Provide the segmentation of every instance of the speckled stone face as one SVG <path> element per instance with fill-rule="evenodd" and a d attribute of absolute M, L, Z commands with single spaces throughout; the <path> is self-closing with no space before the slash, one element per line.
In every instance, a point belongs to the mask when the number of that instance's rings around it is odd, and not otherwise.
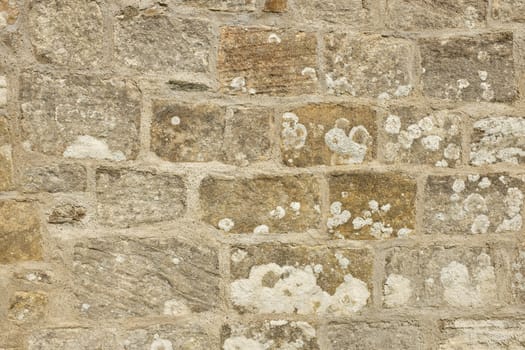
<path fill-rule="evenodd" d="M 7 124 L 7 118 L 0 115 L 0 189 L 2 191 L 11 189 L 12 185 L 12 149 L 11 140 L 8 129 Z"/>

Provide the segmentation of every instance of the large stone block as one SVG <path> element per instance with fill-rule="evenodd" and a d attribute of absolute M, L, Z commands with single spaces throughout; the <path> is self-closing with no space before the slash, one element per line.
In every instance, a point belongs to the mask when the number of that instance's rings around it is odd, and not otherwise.
<path fill-rule="evenodd" d="M 513 303 L 518 304 L 523 304 L 525 301 L 525 245 L 519 245 L 514 249 L 510 250 L 509 253 L 505 256 L 508 265 L 511 269 L 511 291 Z"/>
<path fill-rule="evenodd" d="M 491 249 L 484 247 L 435 246 L 411 248 L 400 247 L 389 249 L 386 254 L 385 276 L 383 292 L 383 305 L 388 308 L 407 307 L 433 307 L 476 308 L 503 304 L 498 289 L 496 263 Z"/>
<path fill-rule="evenodd" d="M 235 93 L 247 93 L 254 94 L 258 93 L 279 94 L 303 94 L 312 93 L 317 90 L 317 59 L 316 55 L 317 41 L 314 32 L 300 32 L 275 28 L 237 27 L 221 27 L 217 68 L 221 85 L 223 90 Z"/>
<path fill-rule="evenodd" d="M 506 102 L 514 100 L 517 94 L 517 83 L 515 76 L 513 53 L 513 32 L 500 32 L 470 36 L 463 36 L 443 38 L 427 38 L 419 40 L 423 71 L 422 80 L 424 93 L 429 97 L 452 100 L 467 101 L 477 101 Z"/>
<path fill-rule="evenodd" d="M 118 226 L 128 226 L 139 224 L 173 220 L 183 215 L 186 205 L 186 189 L 183 179 L 179 176 L 175 175 L 133 170 L 105 168 L 98 168 L 96 174 L 97 215 L 100 222 L 107 225 Z"/>
<path fill-rule="evenodd" d="M 29 166 L 23 169 L 21 177 L 21 187 L 24 192 L 49 192 L 53 193 L 60 192 L 77 192 L 86 190 L 87 182 L 87 170 L 83 165 L 77 164 L 58 164 L 39 166 Z"/>
<path fill-rule="evenodd" d="M 35 205 L 29 202 L 20 202 L 13 200 L 2 200 L 0 203 L 0 264 L 11 263 L 30 260 L 40 260 L 42 257 L 42 248 L 40 228 L 40 220 Z"/>
<path fill-rule="evenodd" d="M 208 223 L 226 232 L 233 233 L 272 233 L 303 232 L 309 229 L 318 228 L 320 221 L 320 189 L 318 181 L 311 175 L 284 176 L 280 177 L 267 175 L 253 178 L 245 178 L 233 179 L 229 178 L 207 177 L 202 181 L 200 189 L 200 203 L 203 219 Z"/>
<path fill-rule="evenodd" d="M 117 343 L 115 334 L 110 330 L 97 330 L 90 328 L 84 328 L 69 327 L 67 328 L 52 328 L 34 331 L 28 338 L 27 345 L 27 350 L 91 350 L 95 349 L 100 350 L 113 350 L 117 348 Z"/>
<path fill-rule="evenodd" d="M 29 18 L 30 38 L 34 53 L 38 62 L 81 67 L 96 67 L 104 63 L 104 59 L 109 53 L 105 38 L 104 21 L 103 14 L 105 10 L 100 0 L 31 0 L 29 6 Z"/>
<path fill-rule="evenodd" d="M 207 8 L 214 11 L 236 12 L 243 11 L 255 11 L 255 0 L 175 0 L 174 3 L 179 4 L 198 7 Z"/>
<path fill-rule="evenodd" d="M 368 249 L 328 248 L 319 246 L 313 247 L 270 244 L 263 244 L 254 246 L 235 246 L 231 248 L 231 277 L 230 290 L 232 303 L 236 309 L 242 312 L 265 313 L 273 313 L 322 314 L 326 313 L 349 314 L 357 312 L 364 308 L 370 301 L 372 285 L 372 269 L 373 259 Z"/>
<path fill-rule="evenodd" d="M 513 21 L 522 23 L 525 22 L 525 0 L 492 0 L 492 13 L 493 17 L 503 22 L 508 22 Z"/>
<path fill-rule="evenodd" d="M 20 86 L 22 141 L 34 151 L 48 155 L 63 156 L 69 158 L 91 158 L 117 160 L 134 159 L 138 153 L 141 101 L 141 94 L 134 82 L 125 79 L 82 75 L 53 76 L 34 72 L 26 72 L 21 75 Z"/>
<path fill-rule="evenodd" d="M 154 238 L 106 237 L 89 240 L 75 244 L 73 265 L 74 283 L 74 293 L 78 300 L 78 309 L 81 315 L 96 319 L 110 319 L 145 316 L 179 316 L 212 309 L 218 305 L 219 292 L 218 249 L 208 244 L 173 238 L 160 239 Z"/>
<path fill-rule="evenodd" d="M 384 239 L 396 237 L 403 238 L 413 234 L 415 226 L 415 210 L 416 184 L 415 180 L 400 173 L 355 173 L 349 174 L 337 173 L 330 176 L 329 181 L 329 191 L 330 213 L 327 222 L 328 230 L 338 238 L 362 239 Z"/>
<path fill-rule="evenodd" d="M 297 108 L 283 114 L 281 118 L 281 153 L 284 164 L 291 166 L 336 165 L 343 164 L 357 164 L 369 161 L 375 158 L 377 137 L 376 110 L 366 106 L 351 106 L 332 104 L 312 104 Z"/>
<path fill-rule="evenodd" d="M 46 293 L 38 291 L 26 292 L 19 291 L 15 293 L 10 302 L 8 314 L 8 317 L 12 320 L 19 323 L 24 322 L 38 321 L 44 319 L 48 301 L 48 297 Z"/>
<path fill-rule="evenodd" d="M 415 47 L 410 41 L 396 38 L 385 38 L 378 35 L 361 35 L 331 32 L 324 36 L 324 55 L 326 76 L 325 74 L 326 85 L 330 92 L 338 94 L 349 94 L 353 96 L 364 97 L 396 98 L 410 95 L 414 85 L 413 70 L 413 64 L 415 53 Z"/>
<path fill-rule="evenodd" d="M 389 114 L 381 121 L 381 131 L 385 143 L 382 147 L 384 160 L 388 163 L 401 164 L 405 163 L 414 164 L 426 164 L 444 167 L 454 167 L 461 165 L 462 149 L 462 120 L 466 117 L 459 112 L 445 110 L 433 111 L 406 106 L 390 108 Z"/>
<path fill-rule="evenodd" d="M 315 22 L 322 21 L 326 23 L 343 24 L 352 28 L 365 28 L 371 26 L 372 15 L 377 6 L 377 2 L 369 0 L 312 0 L 308 1 L 303 1 L 299 2 L 294 10 L 298 15 L 302 16 L 306 20 Z"/>
<path fill-rule="evenodd" d="M 525 189 L 523 179 L 512 177 L 506 174 L 470 174 L 472 175 L 442 176 L 430 176 L 425 187 L 424 217 L 425 233 L 450 234 L 477 234 L 513 232 L 521 231 L 522 224 L 522 218 L 521 214 Z"/>

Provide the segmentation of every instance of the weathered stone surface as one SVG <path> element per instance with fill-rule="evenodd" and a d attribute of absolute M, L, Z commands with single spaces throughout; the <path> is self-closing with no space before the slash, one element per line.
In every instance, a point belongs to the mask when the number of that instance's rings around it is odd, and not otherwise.
<path fill-rule="evenodd" d="M 423 333 L 421 328 L 414 322 L 354 322 L 346 324 L 341 324 L 333 323 L 329 325 L 327 334 L 333 349 L 393 349 L 416 350 L 422 350 L 427 349 L 424 345 Z"/>
<path fill-rule="evenodd" d="M 316 336 L 316 329 L 309 323 L 302 321 L 274 320 L 253 322 L 249 324 L 242 323 L 227 324 L 222 327 L 222 343 L 223 349 L 266 349 L 270 350 L 287 349 L 318 350 L 319 348 Z"/>
<path fill-rule="evenodd" d="M 451 321 L 442 321 L 442 328 L 441 338 L 439 345 L 439 350 L 471 349 L 502 350 L 519 349 L 523 349 L 525 344 L 525 321 L 519 319 L 515 320 L 496 319 L 480 320 L 459 319 Z"/>
<path fill-rule="evenodd" d="M 281 153 L 284 164 L 292 166 L 334 165 L 343 164 L 358 164 L 374 159 L 376 152 L 377 131 L 376 120 L 376 110 L 366 106 L 350 106 L 331 104 L 310 104 L 284 113 L 281 119 Z"/>
<path fill-rule="evenodd" d="M 117 345 L 115 333 L 110 330 L 97 330 L 85 328 L 58 328 L 46 329 L 33 332 L 28 339 L 28 350 L 55 350 L 59 349 L 66 350 L 113 350 L 117 348 Z"/>
<path fill-rule="evenodd" d="M 86 191 L 87 179 L 86 169 L 83 165 L 75 164 L 53 164 L 55 165 L 36 166 L 28 167 L 23 170 L 21 182 L 22 182 L 22 190 L 26 192 L 49 192 L 53 193 L 60 192 L 65 192 Z"/>
<path fill-rule="evenodd" d="M 387 251 L 385 271 L 386 275 L 383 292 L 383 302 L 385 307 L 392 308 L 409 306 L 416 307 L 481 307 L 502 304 L 497 290 L 496 273 L 496 265 L 491 250 L 483 247 L 437 246 L 415 248 L 406 248 L 396 247 Z"/>
<path fill-rule="evenodd" d="M 54 207 L 48 217 L 48 223 L 55 224 L 73 223 L 82 221 L 86 216 L 87 210 L 84 206 L 68 203 L 64 203 L 58 205 Z"/>
<path fill-rule="evenodd" d="M 406 237 L 413 234 L 415 226 L 415 208 L 416 184 L 414 180 L 400 173 L 356 173 L 352 174 L 332 174 L 329 179 L 329 190 L 330 212 L 327 224 L 328 230 L 338 238 L 365 239 L 383 239 L 395 237 Z"/>
<path fill-rule="evenodd" d="M 12 161 L 12 151 L 11 140 L 8 129 L 7 124 L 7 120 L 4 116 L 0 116 L 0 191 L 5 191 L 11 189 L 12 185 L 12 174 L 13 170 Z"/>
<path fill-rule="evenodd" d="M 21 292 L 16 292 L 10 302 L 8 317 L 12 320 L 19 322 L 37 321 L 43 319 L 48 303 L 48 298 L 46 293 L 40 292 Z"/>
<path fill-rule="evenodd" d="M 266 160 L 270 159 L 271 148 L 270 135 L 272 113 L 264 109 L 239 107 L 231 109 L 210 104 L 198 104 L 194 105 L 173 103 L 158 103 L 155 107 L 154 117 L 151 128 L 151 145 L 153 151 L 161 158 L 174 162 L 192 162 L 215 161 L 245 165 L 250 162 Z"/>
<path fill-rule="evenodd" d="M 308 175 L 286 176 L 277 177 L 268 175 L 251 178 L 232 179 L 212 177 L 207 177 L 202 181 L 200 189 L 200 203 L 204 221 L 226 232 L 233 233 L 274 233 L 301 232 L 318 227 L 320 222 L 320 186 L 313 176 Z M 245 212 L 248 207 L 249 213 Z"/>
<path fill-rule="evenodd" d="M 125 332 L 123 344 L 125 350 L 141 350 L 145 349 L 160 350 L 178 349 L 182 350 L 205 349 L 219 349 L 219 342 L 218 335 L 214 334 L 214 330 L 210 329 L 209 325 L 202 325 L 198 323 L 185 321 L 185 324 L 179 324 L 175 325 L 165 324 L 135 329 Z"/>
<path fill-rule="evenodd" d="M 437 112 L 407 106 L 391 108 L 388 115 L 383 119 L 381 131 L 385 137 L 385 144 L 380 148 L 384 150 L 384 158 L 387 163 L 397 163 L 426 164 L 444 167 L 454 167 L 461 164 L 462 119 L 466 117 L 458 112 L 443 110 Z"/>
<path fill-rule="evenodd" d="M 255 0 L 175 0 L 175 3 L 180 4 L 207 8 L 211 10 L 218 11 L 236 12 L 239 11 L 255 11 Z"/>
<path fill-rule="evenodd" d="M 430 97 L 454 100 L 504 102 L 513 100 L 517 94 L 516 80 L 514 76 L 513 43 L 513 35 L 510 31 L 472 36 L 461 36 L 444 39 L 427 38 L 419 40 L 423 71 L 422 80 L 424 93 Z"/>
<path fill-rule="evenodd" d="M 525 246 L 519 245 L 512 251 L 506 256 L 508 264 L 511 268 L 511 287 L 513 302 L 521 304 L 525 301 Z"/>
<path fill-rule="evenodd" d="M 368 0 L 332 0 L 328 1 L 318 0 L 312 0 L 310 1 L 303 1 L 297 4 L 297 6 L 294 10 L 304 18 L 310 21 L 320 21 L 329 23 L 342 24 L 353 27 L 365 27 L 369 25 L 371 20 L 371 12 L 375 4 L 374 1 Z"/>
<path fill-rule="evenodd" d="M 299 32 L 277 28 L 235 27 L 221 27 L 217 69 L 223 90 L 235 93 L 245 93 L 254 94 L 258 93 L 279 94 L 305 94 L 315 92 L 318 86 L 317 79 L 316 36 L 311 32 Z"/>
<path fill-rule="evenodd" d="M 179 217 L 184 213 L 186 204 L 186 188 L 183 179 L 176 175 L 122 169 L 100 168 L 96 172 L 97 213 L 100 222 L 107 225 L 126 226 L 143 223 L 148 223 L 172 220 Z"/>
<path fill-rule="evenodd" d="M 519 232 L 522 226 L 522 218 L 521 214 L 525 189 L 523 180 L 503 174 L 474 174 L 466 176 L 430 176 L 425 187 L 426 198 L 424 202 L 425 233 L 450 234 L 478 234 L 512 232 Z"/>
<path fill-rule="evenodd" d="M 156 73 L 167 74 L 179 71 L 198 72 L 209 72 L 210 53 L 212 42 L 212 33 L 210 24 L 206 21 L 186 18 L 177 18 L 165 12 L 163 8 L 141 11 L 135 8 L 126 8 L 117 18 L 115 33 L 115 43 L 116 59 L 118 63 L 126 67 L 150 73 Z"/>
<path fill-rule="evenodd" d="M 21 75 L 20 95 L 22 112 L 21 121 L 23 141 L 33 150 L 49 155 L 58 155 L 70 158 L 91 158 L 117 160 L 134 159 L 138 153 L 139 137 L 141 94 L 134 82 L 117 78 L 107 78 L 100 76 L 72 75 L 60 77 L 36 73 L 26 72 Z"/>
<path fill-rule="evenodd" d="M 40 260 L 42 256 L 42 252 L 40 226 L 38 212 L 33 204 L 28 202 L 18 202 L 14 200 L 2 200 L 0 203 L 0 264 L 31 260 Z"/>
<path fill-rule="evenodd" d="M 471 136 L 471 142 L 470 163 L 473 165 L 481 165 L 502 162 L 517 164 L 522 164 L 525 160 L 525 118 L 521 117 L 505 116 L 491 116 L 475 121 L 473 125 L 474 130 Z"/>
<path fill-rule="evenodd" d="M 0 75 L 0 107 L 4 107 L 6 106 L 8 101 L 7 99 L 8 89 L 7 80 L 6 76 L 2 75 Z M 0 17 L 1 18 L 1 14 Z M 0 26 L 1 28 L 1 24 Z"/>
<path fill-rule="evenodd" d="M 19 13 L 18 6 L 16 1 L 10 0 L 0 0 L 0 29 L 2 29 L 9 25 L 11 25 L 15 23 L 18 17 Z"/>
<path fill-rule="evenodd" d="M 514 21 L 519 22 L 525 22 L 525 1 L 521 0 L 492 0 L 492 13 L 493 17 L 500 20 L 504 22 Z"/>
<path fill-rule="evenodd" d="M 266 0 L 264 5 L 264 9 L 263 10 L 267 12 L 273 12 L 277 13 L 286 12 L 287 10 L 287 0 Z"/>
<path fill-rule="evenodd" d="M 324 58 L 326 62 L 326 85 L 331 93 L 342 94 L 349 94 L 353 96 L 374 97 L 386 98 L 407 96 L 411 93 L 414 83 L 412 75 L 415 46 L 407 40 L 395 38 L 385 38 L 378 35 L 360 35 L 330 32 L 324 36 L 325 47 Z"/>
<path fill-rule="evenodd" d="M 92 67 L 101 65 L 106 56 L 105 51 L 107 47 L 104 28 L 103 8 L 99 0 L 31 0 L 30 4 L 29 17 L 30 38 L 34 53 L 38 62 L 83 67 Z"/>
<path fill-rule="evenodd" d="M 81 315 L 96 319 L 162 315 L 174 316 L 209 310 L 217 306 L 219 294 L 218 259 L 216 248 L 204 243 L 195 243 L 177 238 L 158 239 L 154 238 L 108 237 L 78 243 L 74 248 L 73 270 L 75 281 L 73 286 Z"/>
<path fill-rule="evenodd" d="M 269 313 L 296 313 L 300 314 L 325 313 L 345 314 L 358 312 L 367 305 L 370 300 L 372 284 L 372 257 L 368 249 L 359 249 L 315 247 L 271 244 L 263 244 L 255 246 L 235 246 L 231 248 L 231 280 L 230 289 L 232 302 L 236 309 L 242 312 Z"/>
<path fill-rule="evenodd" d="M 387 18 L 388 25 L 391 29 L 414 30 L 420 29 L 425 30 L 447 28 L 467 28 L 471 29 L 484 26 L 487 12 L 488 4 L 488 0 L 455 0 L 433 1 L 429 2 L 424 0 L 389 0 L 387 3 Z"/>

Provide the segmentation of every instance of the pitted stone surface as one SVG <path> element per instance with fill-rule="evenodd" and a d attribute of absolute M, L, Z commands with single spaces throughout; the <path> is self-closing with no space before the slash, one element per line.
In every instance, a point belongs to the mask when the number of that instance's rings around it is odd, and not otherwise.
<path fill-rule="evenodd" d="M 521 0 L 494 0 L 492 3 L 492 14 L 494 18 L 499 20 L 503 22 L 509 22 L 513 21 L 521 23 L 525 22 L 525 1 Z"/>
<path fill-rule="evenodd" d="M 334 0 L 330 1 L 314 0 L 302 2 L 297 5 L 297 11 L 303 18 L 309 21 L 319 21 L 332 24 L 344 24 L 345 26 L 356 27 L 366 27 L 371 25 L 371 12 L 376 10 L 376 4 L 374 1 L 366 0 Z"/>
<path fill-rule="evenodd" d="M 7 120 L 4 116 L 0 116 L 0 191 L 5 191 L 11 189 L 13 183 L 12 174 L 13 170 L 12 161 L 12 148 L 11 139 L 8 127 Z"/>
<path fill-rule="evenodd" d="M 10 319 L 18 323 L 36 321 L 42 320 L 45 316 L 45 312 L 48 304 L 48 297 L 46 293 L 40 292 L 22 292 L 20 291 L 15 293 L 10 302 L 8 315 Z"/>
<path fill-rule="evenodd" d="M 24 169 L 22 176 L 22 190 L 26 192 L 49 192 L 53 193 L 58 192 L 81 192 L 86 190 L 87 182 L 87 176 L 86 169 L 83 165 L 77 164 L 66 164 L 61 164 L 41 166 L 30 166 Z"/>
<path fill-rule="evenodd" d="M 52 328 L 35 331 L 29 337 L 27 342 L 29 350 L 54 350 L 58 349 L 71 350 L 90 350 L 94 349 L 105 350 L 111 350 L 115 349 L 117 343 L 115 334 L 110 330 L 98 330 L 86 328 L 67 327 L 69 328 Z"/>
<path fill-rule="evenodd" d="M 0 30 L 5 28 L 7 26 L 15 24 L 17 20 L 19 14 L 19 10 L 18 6 L 16 2 L 12 0 L 0 0 Z"/>

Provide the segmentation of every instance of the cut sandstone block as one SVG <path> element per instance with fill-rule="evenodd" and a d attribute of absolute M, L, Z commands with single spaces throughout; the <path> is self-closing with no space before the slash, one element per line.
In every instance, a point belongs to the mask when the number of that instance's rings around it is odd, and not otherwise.
<path fill-rule="evenodd" d="M 39 321 L 44 317 L 48 302 L 48 297 L 46 293 L 42 292 L 24 292 L 20 291 L 15 293 L 10 302 L 8 317 L 15 322 L 22 322 Z"/>
<path fill-rule="evenodd" d="M 525 22 L 525 0 L 492 0 L 492 13 L 493 17 L 503 22 L 509 22 L 513 21 L 522 23 Z"/>
<path fill-rule="evenodd" d="M 254 246 L 235 246 L 231 248 L 231 281 L 230 286 L 231 300 L 236 309 L 242 312 L 263 313 L 273 313 L 322 314 L 326 313 L 347 314 L 358 312 L 370 302 L 372 283 L 372 257 L 368 249 L 359 249 L 315 247 L 267 244 Z"/>
<path fill-rule="evenodd" d="M 0 0 L 0 29 L 2 29 L 9 25 L 16 23 L 19 13 L 18 5 L 15 1 L 9 0 Z"/>
<path fill-rule="evenodd" d="M 90 328 L 82 327 L 84 328 L 69 327 L 71 328 L 52 328 L 34 331 L 28 338 L 27 345 L 27 350 L 54 350 L 59 349 L 70 350 L 90 350 L 94 349 L 101 350 L 113 350 L 117 348 L 117 344 L 115 332 L 110 330 L 97 330 Z"/>
<path fill-rule="evenodd" d="M 0 116 L 0 192 L 9 190 L 12 188 L 13 180 L 12 149 L 11 140 L 7 123 L 7 118 L 3 116 Z"/>
<path fill-rule="evenodd" d="M 224 11 L 228 12 L 249 11 L 255 11 L 255 0 L 175 0 L 174 3 L 179 4 L 207 8 L 214 11 Z"/>
<path fill-rule="evenodd" d="M 53 193 L 60 192 L 72 192 L 85 191 L 87 184 L 87 176 L 86 169 L 83 165 L 77 164 L 52 164 L 54 165 L 36 166 L 29 166 L 23 170 L 21 178 L 21 187 L 24 192 L 49 192 Z"/>
<path fill-rule="evenodd" d="M 313 21 L 315 22 L 322 21 L 326 23 L 343 24 L 348 27 L 359 28 L 366 27 L 371 24 L 371 15 L 375 8 L 375 2 L 372 0 L 311 0 L 298 2 L 294 10 L 302 17 L 308 21 Z"/>

